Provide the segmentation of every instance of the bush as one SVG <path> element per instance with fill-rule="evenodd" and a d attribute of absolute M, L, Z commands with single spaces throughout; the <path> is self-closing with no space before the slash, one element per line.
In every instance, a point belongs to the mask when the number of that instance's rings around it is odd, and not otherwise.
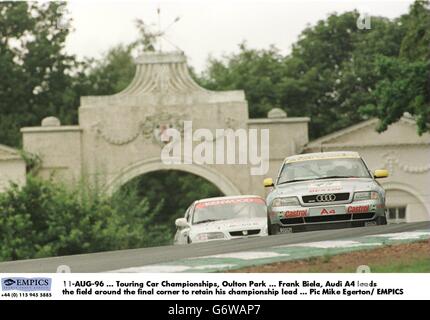
<path fill-rule="evenodd" d="M 75 254 L 167 244 L 172 237 L 168 226 L 153 223 L 157 214 L 158 207 L 150 212 L 147 201 L 141 197 L 132 189 L 124 189 L 110 197 L 82 185 L 75 190 L 68 189 L 62 185 L 49 181 L 43 181 L 33 177 L 29 177 L 25 186 L 21 187 L 14 185 L 6 192 L 0 195 L 0 260 L 6 261 L 11 260 Z"/>

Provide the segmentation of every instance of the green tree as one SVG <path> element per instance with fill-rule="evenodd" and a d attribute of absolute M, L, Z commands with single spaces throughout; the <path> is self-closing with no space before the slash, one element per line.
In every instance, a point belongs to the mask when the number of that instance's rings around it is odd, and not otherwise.
<path fill-rule="evenodd" d="M 131 81 L 135 72 L 135 65 L 132 53 L 134 47 L 120 44 L 108 50 L 101 60 L 89 59 L 84 63 L 85 67 L 84 72 L 79 73 L 81 93 L 83 95 L 108 95 L 116 93 L 126 88 Z"/>
<path fill-rule="evenodd" d="M 272 46 L 268 49 L 256 50 L 248 48 L 245 42 L 239 45 L 239 53 L 224 56 L 222 59 L 209 58 L 207 69 L 197 81 L 204 87 L 213 90 L 244 90 L 250 107 L 250 117 L 265 117 L 269 110 L 280 103 L 280 96 L 278 92 L 278 85 L 285 71 L 283 64 L 283 58 L 278 49 Z"/>
<path fill-rule="evenodd" d="M 359 13 L 354 11 L 339 15 L 335 14 L 304 30 L 295 44 L 290 55 L 282 56 L 277 48 L 272 47 L 267 50 L 250 49 L 245 44 L 239 45 L 239 53 L 225 56 L 220 59 L 209 59 L 207 70 L 202 76 L 200 82 L 203 86 L 216 90 L 243 89 L 248 97 L 250 117 L 265 117 L 268 110 L 274 107 L 282 107 L 290 116 L 309 116 L 313 119 L 310 124 L 310 134 L 312 138 L 343 128 L 364 119 L 365 115 L 358 113 L 358 108 L 375 100 L 368 93 L 373 90 L 375 78 L 372 74 L 377 53 L 395 57 L 400 51 L 401 28 L 386 18 L 372 17 L 373 30 L 358 30 L 356 23 Z"/>
<path fill-rule="evenodd" d="M 421 134 L 429 129 L 430 115 L 430 79 L 429 75 L 430 65 L 430 61 L 423 61 L 409 62 L 404 59 L 398 58 L 379 57 L 377 72 L 385 78 L 377 82 L 375 90 L 373 94 L 376 100 L 375 104 L 368 105 L 361 108 L 362 113 L 378 117 L 381 121 L 379 128 L 380 132 L 384 130 L 392 123 L 398 121 L 406 111 L 417 118 L 418 132 Z"/>
<path fill-rule="evenodd" d="M 372 17 L 372 31 L 363 33 L 358 36 L 350 59 L 344 61 L 340 69 L 338 79 L 336 80 L 334 89 L 338 96 L 339 103 L 336 109 L 338 113 L 336 120 L 338 128 L 345 127 L 369 117 L 367 113 L 359 112 L 363 106 L 376 103 L 376 99 L 373 93 L 376 87 L 376 84 L 386 76 L 382 73 L 378 72 L 378 60 L 380 56 L 389 57 L 398 57 L 400 50 L 400 44 L 404 34 L 404 28 L 400 24 L 385 18 L 381 18 Z"/>
<path fill-rule="evenodd" d="M 162 225 L 169 229 L 168 236 L 172 237 L 175 231 L 174 220 L 180 217 L 183 217 L 187 208 L 191 205 L 193 201 L 204 198 L 222 196 L 223 194 L 214 185 L 202 178 L 185 172 L 170 170 L 160 171 L 152 172 L 136 178 L 129 182 L 120 189 L 120 193 L 137 192 L 138 197 L 147 199 L 149 208 L 149 211 L 154 211 L 159 213 L 154 218 L 154 225 Z"/>
<path fill-rule="evenodd" d="M 399 53 L 396 57 L 378 56 L 375 65 L 375 73 L 379 79 L 375 84 L 375 89 L 372 93 L 373 102 L 362 106 L 360 110 L 362 114 L 378 117 L 381 121 L 379 131 L 385 130 L 390 124 L 399 120 L 406 111 L 416 117 L 419 135 L 429 130 L 430 116 L 430 5 L 429 1 L 418 0 L 411 5 L 409 12 L 395 20 L 402 27 L 403 31 L 400 43 Z"/>
<path fill-rule="evenodd" d="M 75 60 L 73 56 L 66 54 L 64 48 L 65 40 L 69 32 L 68 28 L 58 28 L 57 24 L 59 20 L 63 18 L 63 11 L 58 8 L 65 3 L 57 2 L 44 3 L 28 2 L 0 2 L 0 74 L 2 74 L 0 81 L 0 142 L 17 147 L 20 143 L 20 134 L 19 129 L 24 126 L 37 125 L 43 117 L 50 115 L 58 115 L 64 123 L 72 123 L 76 118 L 76 106 L 78 99 L 74 90 L 72 74 L 75 64 Z"/>
<path fill-rule="evenodd" d="M 6 192 L 0 194 L 0 261 L 75 254 L 142 247 L 167 244 L 171 241 L 172 234 L 167 226 L 155 223 L 155 219 L 159 216 L 157 208 L 149 208 L 149 202 L 140 196 L 137 191 L 131 189 L 126 192 L 119 192 L 112 197 L 108 197 L 96 190 L 83 185 L 71 190 L 57 183 L 37 179 L 33 177 L 29 177 L 24 187 L 13 186 Z"/>
<path fill-rule="evenodd" d="M 430 59 L 430 2 L 427 0 L 416 0 L 411 6 L 408 14 L 403 15 L 398 19 L 400 24 L 404 25 L 406 32 L 403 39 L 402 38 L 400 56 L 408 59 L 412 61 L 415 60 L 426 60 Z"/>
<path fill-rule="evenodd" d="M 428 0 L 418 0 L 411 7 L 407 14 L 392 20 L 382 17 L 371 17 L 371 30 L 359 30 L 355 24 L 360 13 L 356 11 L 333 15 L 304 30 L 288 56 L 282 56 L 276 48 L 272 47 L 268 50 L 249 49 L 245 44 L 239 45 L 239 53 L 227 55 L 219 59 L 209 59 L 207 69 L 198 81 L 213 90 L 244 89 L 249 103 L 249 112 L 251 117 L 263 117 L 271 107 L 281 107 L 292 116 L 309 116 L 313 119 L 310 124 L 310 137 L 314 138 L 340 129 L 374 116 L 378 117 L 382 120 L 381 131 L 394 121 L 398 120 L 405 111 L 417 116 L 420 132 L 427 130 L 430 88 L 425 73 L 430 53 L 430 19 Z M 395 104 L 386 96 L 401 97 Z M 400 59 L 395 63 L 389 63 L 393 59 Z"/>

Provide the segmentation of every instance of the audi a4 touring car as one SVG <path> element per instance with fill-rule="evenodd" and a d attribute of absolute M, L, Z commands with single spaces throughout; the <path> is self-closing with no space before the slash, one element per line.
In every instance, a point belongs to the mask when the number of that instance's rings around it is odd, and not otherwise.
<path fill-rule="evenodd" d="M 382 225 L 387 223 L 385 204 L 385 191 L 375 179 L 389 176 L 387 170 L 377 170 L 372 174 L 359 154 L 355 152 L 323 152 L 297 155 L 286 158 L 275 181 L 270 178 L 264 180 L 264 186 L 273 188 L 267 197 L 269 234 L 286 233 L 300 231 L 350 227 L 370 225 Z"/>
<path fill-rule="evenodd" d="M 268 236 L 267 219 L 267 210 L 265 200 L 258 196 L 250 195 L 248 196 L 236 196 L 209 198 L 196 201 L 187 209 L 184 218 L 180 218 L 175 221 L 177 229 L 174 240 L 174 244 L 185 244 L 209 241 L 235 239 L 247 237 Z"/>

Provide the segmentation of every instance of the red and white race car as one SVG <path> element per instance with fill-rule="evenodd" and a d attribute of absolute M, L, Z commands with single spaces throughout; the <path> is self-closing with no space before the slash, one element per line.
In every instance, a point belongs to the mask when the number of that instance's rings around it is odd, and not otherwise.
<path fill-rule="evenodd" d="M 210 198 L 195 201 L 187 210 L 184 217 L 176 220 L 177 231 L 174 240 L 174 244 L 185 244 L 218 240 L 224 240 L 248 237 L 264 236 L 268 236 L 267 225 L 267 212 L 265 200 L 259 196 L 251 195 L 246 196 L 237 196 Z"/>

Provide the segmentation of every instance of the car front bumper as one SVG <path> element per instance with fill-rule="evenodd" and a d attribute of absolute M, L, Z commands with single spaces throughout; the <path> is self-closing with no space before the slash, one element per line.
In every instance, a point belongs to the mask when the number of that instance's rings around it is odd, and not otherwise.
<path fill-rule="evenodd" d="M 270 224 L 279 227 L 280 231 L 291 232 L 316 230 L 341 228 L 361 226 L 372 224 L 380 216 L 385 216 L 385 205 L 379 201 L 372 200 L 362 201 L 345 204 L 328 204 L 304 207 L 305 206 L 283 207 L 273 208 L 269 209 Z"/>
<path fill-rule="evenodd" d="M 224 233 L 224 238 L 210 239 L 201 239 L 196 235 L 191 237 L 191 243 L 198 243 L 225 240 L 239 239 L 246 238 L 261 237 L 268 236 L 268 230 L 267 226 L 262 226 L 261 228 L 257 228 L 249 229 L 243 228 L 232 230 L 222 231 L 223 235 Z"/>

